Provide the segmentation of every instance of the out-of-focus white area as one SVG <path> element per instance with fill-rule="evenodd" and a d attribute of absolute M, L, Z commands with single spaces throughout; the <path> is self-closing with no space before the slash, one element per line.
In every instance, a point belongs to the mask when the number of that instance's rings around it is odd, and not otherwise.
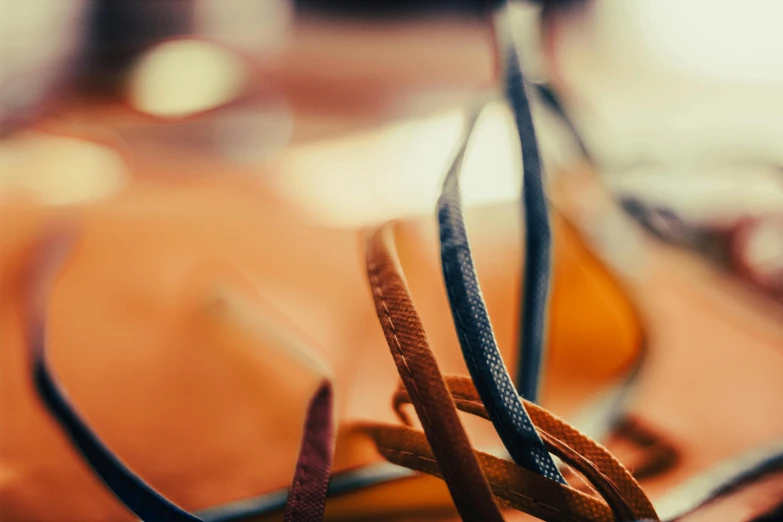
<path fill-rule="evenodd" d="M 95 142 L 75 138 L 35 133 L 29 133 L 18 137 L 13 142 L 0 140 L 0 196 L 22 191 L 50 204 L 70 204 L 93 200 L 109 196 L 121 190 L 129 181 L 127 166 L 123 157 L 112 147 Z"/>
<path fill-rule="evenodd" d="M 776 0 L 750 0 L 739 2 L 704 0 L 638 0 L 629 3 L 637 12 L 635 18 L 643 29 L 641 35 L 647 40 L 647 44 L 664 60 L 689 75 L 698 74 L 724 81 L 764 85 L 783 86 L 783 37 L 780 30 L 780 21 L 783 17 L 783 3 Z"/>
<path fill-rule="evenodd" d="M 322 221 L 341 226 L 357 226 L 402 215 L 431 213 L 461 129 L 463 113 L 454 105 L 454 89 L 492 60 L 485 50 L 491 36 L 478 25 L 363 25 L 293 22 L 290 4 L 282 0 L 195 1 L 193 33 L 178 40 L 154 43 L 138 59 L 125 87 L 129 103 L 140 112 L 172 120 L 164 126 L 154 123 L 123 127 L 119 132 L 129 145 L 211 155 L 257 167 L 280 192 Z M 783 206 L 783 183 L 778 168 L 783 162 L 783 32 L 777 30 L 783 4 L 775 0 L 710 2 L 706 0 L 596 0 L 560 16 L 554 26 L 552 56 L 545 55 L 536 9 L 522 3 L 509 13 L 523 64 L 531 79 L 553 81 L 608 185 L 618 193 L 642 195 L 696 220 L 728 219 L 736 215 L 774 211 Z M 43 84 L 29 84 L 20 70 L 34 71 L 77 44 L 72 25 L 82 3 L 0 0 L 0 91 L 4 102 L 17 96 L 34 98 Z M 519 198 L 520 150 L 506 107 L 496 102 L 484 112 L 470 146 L 462 178 L 466 205 L 477 205 Z M 541 147 L 550 176 L 574 159 L 574 147 L 549 111 L 534 106 Z M 378 110 L 378 124 L 344 125 L 345 131 L 320 131 L 318 140 L 289 142 L 304 128 L 343 129 L 333 123 L 363 115 Z M 285 47 L 276 75 L 286 80 L 274 89 L 274 79 L 259 73 Z M 439 95 L 454 110 L 422 116 Z M 390 106 L 415 115 L 393 121 L 384 110 Z M 233 103 L 250 89 L 264 93 L 251 103 Z M 386 72 L 404 87 L 384 90 Z M 287 102 L 295 89 L 297 106 Z M 421 81 L 430 74 L 436 81 Z"/>
<path fill-rule="evenodd" d="M 554 63 L 569 108 L 591 150 L 603 162 L 623 165 L 654 161 L 673 164 L 681 162 L 718 164 L 728 161 L 768 162 L 779 165 L 783 160 L 783 69 L 783 33 L 775 28 L 783 13 L 783 4 L 770 0 L 751 0 L 744 2 L 693 0 L 598 0 L 561 17 L 556 25 Z"/>
<path fill-rule="evenodd" d="M 523 5 L 511 10 L 515 35 L 528 76 L 535 79 L 561 78 L 565 103 L 592 155 L 598 160 L 608 186 L 619 193 L 642 195 L 698 221 L 718 221 L 783 209 L 783 183 L 779 166 L 783 164 L 783 37 L 777 26 L 783 14 L 783 4 L 774 0 L 752 0 L 748 2 L 709 2 L 705 0 L 597 0 L 562 17 L 556 27 L 554 57 L 545 57 L 535 10 Z M 308 147 L 293 176 L 282 184 L 290 195 L 316 203 L 324 219 L 344 225 L 401 213 L 431 212 L 458 130 L 444 118 L 409 122 L 359 138 L 346 137 Z M 464 194 L 468 205 L 518 198 L 518 147 L 499 108 L 484 116 L 464 173 Z M 535 113 L 542 148 L 551 176 L 574 148 L 547 111 L 538 107 Z M 365 160 L 338 167 L 351 153 L 352 144 Z"/>
<path fill-rule="evenodd" d="M 247 71 L 245 65 L 236 54 L 210 42 L 195 40 L 181 39 L 156 45 L 142 56 L 131 73 L 129 84 L 129 101 L 134 108 L 147 114 L 164 118 L 182 118 L 218 107 L 234 99 L 242 90 L 247 79 Z"/>
<path fill-rule="evenodd" d="M 747 238 L 747 242 L 744 246 L 743 252 L 747 265 L 753 268 L 759 277 L 773 280 L 780 277 L 783 272 L 783 234 L 781 234 L 781 220 L 765 220 L 755 227 Z"/>
<path fill-rule="evenodd" d="M 81 2 L 57 2 L 53 3 L 49 0 L 29 0 L 22 2 L 11 0 L 0 0 L 0 36 L 0 56 L 0 78 L 4 79 L 18 71 L 31 70 L 39 72 L 42 67 L 50 65 L 52 60 L 72 47 L 77 38 L 72 32 L 75 15 L 79 12 Z"/>
<path fill-rule="evenodd" d="M 359 226 L 404 215 L 414 215 L 432 212 L 449 164 L 459 145 L 464 116 L 460 109 L 434 117 L 403 122 L 357 136 L 351 136 L 292 147 L 280 159 L 276 183 L 281 192 L 308 211 L 335 226 Z M 499 103 L 491 103 L 482 112 L 470 141 L 463 167 L 461 182 L 466 204 L 472 205 L 519 198 L 519 147 L 508 108 Z"/>
<path fill-rule="evenodd" d="M 71 62 L 74 58 L 83 33 L 83 17 L 89 3 L 83 0 L 56 1 L 46 0 L 0 0 L 0 122 L 8 120 L 20 111 L 30 110 L 48 94 L 55 84 L 75 65 Z"/>

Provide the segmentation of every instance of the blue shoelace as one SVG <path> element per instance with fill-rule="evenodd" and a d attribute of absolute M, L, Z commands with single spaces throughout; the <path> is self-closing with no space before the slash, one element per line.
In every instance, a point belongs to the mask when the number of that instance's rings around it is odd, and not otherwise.
<path fill-rule="evenodd" d="M 514 386 L 500 354 L 477 277 L 467 236 L 462 207 L 459 178 L 469 136 L 478 116 L 477 111 L 468 118 L 467 131 L 445 180 L 437 206 L 443 274 L 453 318 L 467 367 L 500 437 L 513 460 L 519 465 L 559 482 L 565 481 L 541 440 L 524 408 L 520 394 Z M 524 397 L 534 401 L 537 397 L 542 358 L 549 285 L 551 236 L 547 205 L 541 173 L 541 162 L 529 103 L 524 86 L 524 81 L 515 48 L 511 44 L 504 51 L 506 94 L 514 113 L 523 155 L 523 206 L 525 218 L 525 269 L 523 288 L 520 389 Z"/>

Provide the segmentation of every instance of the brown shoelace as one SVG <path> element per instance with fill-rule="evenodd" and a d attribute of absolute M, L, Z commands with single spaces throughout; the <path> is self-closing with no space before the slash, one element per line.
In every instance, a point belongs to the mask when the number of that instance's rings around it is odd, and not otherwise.
<path fill-rule="evenodd" d="M 515 508 L 545 520 L 571 521 L 658 520 L 654 508 L 630 473 L 604 448 L 545 410 L 529 403 L 524 404 L 549 451 L 559 457 L 586 478 L 603 498 L 592 496 L 529 471 L 510 462 L 472 449 L 458 416 L 458 409 L 487 418 L 486 410 L 470 380 L 463 377 L 443 377 L 429 347 L 423 327 L 411 300 L 396 254 L 391 229 L 386 227 L 372 233 L 367 240 L 367 261 L 368 275 L 377 312 L 404 386 L 394 397 L 394 404 L 399 413 L 403 403 L 412 403 L 422 424 L 423 432 L 408 425 L 368 425 L 364 429 L 373 439 L 380 453 L 391 462 L 443 478 L 448 486 L 460 515 L 467 520 L 499 520 L 497 504 Z"/>

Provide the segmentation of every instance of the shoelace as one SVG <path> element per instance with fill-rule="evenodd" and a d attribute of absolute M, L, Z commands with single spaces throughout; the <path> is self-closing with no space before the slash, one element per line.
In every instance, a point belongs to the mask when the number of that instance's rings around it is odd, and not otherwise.
<path fill-rule="evenodd" d="M 89 427 L 66 397 L 65 392 L 52 373 L 47 361 L 46 315 L 51 287 L 67 255 L 71 242 L 67 235 L 59 234 L 46 238 L 39 246 L 37 255 L 30 269 L 26 312 L 29 352 L 34 381 L 37 393 L 62 430 L 93 471 L 125 506 L 143 521 L 201 522 L 199 518 L 180 508 L 154 490 L 115 456 Z M 328 381 L 324 381 L 313 395 L 306 414 L 305 427 L 295 472 L 287 501 L 284 518 L 285 522 L 313 522 L 322 520 L 333 455 L 332 387 Z"/>
<path fill-rule="evenodd" d="M 524 79 L 516 50 L 512 41 L 506 53 L 506 70 L 504 86 L 514 117 L 522 151 L 523 165 L 523 182 L 522 197 L 525 229 L 525 249 L 524 276 L 522 280 L 522 291 L 523 299 L 520 312 L 519 333 L 519 366 L 517 370 L 518 388 L 522 397 L 532 402 L 537 402 L 544 348 L 550 282 L 551 248 L 551 231 L 547 200 L 544 186 L 539 148 Z"/>
<path fill-rule="evenodd" d="M 657 519 L 654 508 L 629 472 L 603 448 L 564 422 L 531 403 L 526 403 L 535 413 L 536 426 L 547 442 L 548 448 L 584 475 L 605 498 L 606 502 L 502 459 L 474 450 L 463 443 L 465 432 L 456 414 L 457 408 L 489 418 L 476 387 L 466 378 L 443 377 L 430 350 L 423 327 L 412 302 L 400 269 L 390 229 L 382 229 L 369 236 L 367 244 L 367 269 L 377 313 L 404 386 L 394 397 L 395 410 L 408 401 L 413 404 L 424 428 L 424 433 L 411 427 L 373 424 L 365 428 L 382 454 L 391 462 L 443 478 L 448 483 L 460 515 L 467 520 L 494 520 L 497 507 L 492 506 L 482 514 L 479 506 L 488 506 L 484 485 L 487 480 L 499 504 L 516 508 L 546 520 L 597 521 Z M 478 478 L 475 488 L 454 488 L 450 485 L 460 481 L 464 485 L 466 476 L 456 476 L 455 463 L 467 463 L 472 467 L 477 458 L 486 478 Z"/>
<path fill-rule="evenodd" d="M 395 261 L 388 245 L 389 235 L 375 234 L 368 239 L 367 258 L 367 272 L 378 316 L 389 347 L 403 382 L 411 397 L 435 458 L 442 467 L 444 477 L 458 511 L 464 520 L 503 520 L 488 484 L 455 409 L 433 356 L 427 346 L 426 335 L 408 294 L 405 284 L 401 277 L 396 277 Z"/>
<path fill-rule="evenodd" d="M 478 116 L 477 110 L 469 118 L 465 138 L 446 177 L 442 193 L 438 201 L 438 215 L 443 275 L 454 322 L 466 364 L 499 435 L 514 461 L 518 464 L 556 481 L 565 482 L 545 448 L 526 412 L 519 394 L 514 386 L 501 356 L 481 292 L 473 261 L 464 221 L 459 182 L 459 174 L 466 149 L 468 138 Z"/>
<path fill-rule="evenodd" d="M 523 298 L 519 326 L 519 346 L 520 358 L 517 370 L 518 388 L 523 398 L 537 403 L 540 384 L 541 367 L 544 347 L 550 282 L 551 250 L 551 230 L 547 199 L 544 184 L 541 158 L 524 77 L 513 36 L 513 28 L 500 26 L 508 23 L 510 18 L 507 12 L 499 12 L 495 22 L 496 43 L 502 66 L 500 73 L 505 95 L 513 114 L 522 153 L 523 168 L 521 201 L 524 218 L 525 247 L 524 276 L 521 281 Z M 505 11 L 509 9 L 509 0 L 502 1 Z"/>
<path fill-rule="evenodd" d="M 470 113 L 461 145 L 447 174 L 437 206 L 443 275 L 454 322 L 466 364 L 499 435 L 510 455 L 516 463 L 553 480 L 566 483 L 534 428 L 500 355 L 474 266 L 463 215 L 459 178 L 468 140 L 479 113 L 478 109 Z M 523 155 L 523 209 L 525 217 L 525 255 L 521 319 L 519 388 L 523 397 L 536 401 L 540 378 L 550 274 L 551 238 L 548 211 L 541 173 L 541 164 L 538 146 L 520 64 L 513 41 L 506 42 L 498 29 L 498 46 L 506 95 L 513 110 Z"/>

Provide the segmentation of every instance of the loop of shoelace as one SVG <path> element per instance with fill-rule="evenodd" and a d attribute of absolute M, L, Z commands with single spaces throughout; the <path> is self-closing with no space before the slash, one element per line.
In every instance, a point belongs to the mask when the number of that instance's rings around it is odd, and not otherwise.
<path fill-rule="evenodd" d="M 541 407 L 526 400 L 525 404 L 548 450 L 574 469 L 584 475 L 621 518 L 626 519 L 628 515 L 636 513 L 648 518 L 655 515 L 654 508 L 631 473 L 606 449 L 564 421 Z M 488 414 L 470 378 L 462 376 L 445 376 L 445 380 L 458 410 L 488 419 Z M 406 424 L 411 425 L 406 419 L 401 406 L 412 401 L 404 387 L 399 387 L 393 398 L 393 405 L 397 414 Z"/>
<path fill-rule="evenodd" d="M 520 511 L 549 522 L 597 522 L 636 521 L 633 517 L 617 517 L 606 502 L 576 489 L 554 482 L 511 462 L 481 451 L 474 451 L 499 504 Z M 374 424 L 363 427 L 365 432 L 374 442 L 379 452 L 391 463 L 434 476 L 445 480 L 449 476 L 442 470 L 427 441 L 425 432 L 407 426 Z M 482 518 L 470 519 L 463 520 L 483 520 Z"/>
<path fill-rule="evenodd" d="M 393 462 L 443 477 L 448 483 L 455 480 L 451 463 L 475 460 L 474 451 L 462 443 L 466 436 L 459 419 L 453 420 L 458 405 L 468 406 L 468 410 L 489 418 L 476 387 L 466 378 L 449 378 L 452 389 L 448 388 L 429 347 L 423 327 L 409 295 L 394 247 L 390 229 L 383 228 L 370 235 L 367 241 L 367 269 L 376 309 L 405 389 L 395 395 L 394 403 L 398 410 L 402 402 L 411 401 L 419 415 L 428 444 L 409 428 L 377 425 L 367 427 L 382 454 Z M 631 475 L 604 449 L 576 430 L 539 407 L 529 404 L 538 425 L 545 425 L 544 433 L 551 449 L 581 470 L 610 502 L 611 510 L 603 503 L 568 486 L 527 471 L 507 461 L 478 452 L 478 456 L 494 492 L 513 506 L 535 515 L 544 516 L 551 520 L 565 520 L 572 515 L 579 520 L 598 520 L 613 519 L 612 510 L 620 520 L 635 520 L 656 517 L 654 509 Z M 474 492 L 469 488 L 458 497 L 450 487 L 456 505 L 474 502 L 484 492 Z M 459 444 L 449 444 L 442 430 L 447 423 Z"/>

